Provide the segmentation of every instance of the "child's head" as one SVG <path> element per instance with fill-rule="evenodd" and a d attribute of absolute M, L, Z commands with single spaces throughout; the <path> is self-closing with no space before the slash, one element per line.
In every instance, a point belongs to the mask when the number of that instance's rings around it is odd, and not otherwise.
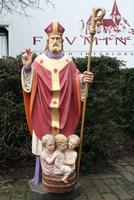
<path fill-rule="evenodd" d="M 47 134 L 43 136 L 42 139 L 42 146 L 47 148 L 47 150 L 53 152 L 55 148 L 55 137 L 54 136 L 50 134 Z"/>
<path fill-rule="evenodd" d="M 62 134 L 58 134 L 55 136 L 56 146 L 57 146 L 59 150 L 64 151 L 66 150 L 67 146 L 67 140 L 66 136 L 65 136 Z"/>
<path fill-rule="evenodd" d="M 68 148 L 72 150 L 79 146 L 80 142 L 80 139 L 77 135 L 73 134 L 69 136 L 68 139 Z"/>

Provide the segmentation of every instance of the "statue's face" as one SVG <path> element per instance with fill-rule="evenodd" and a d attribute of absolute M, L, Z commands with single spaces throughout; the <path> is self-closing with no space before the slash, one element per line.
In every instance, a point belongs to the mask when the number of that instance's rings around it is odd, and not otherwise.
<path fill-rule="evenodd" d="M 49 45 L 49 50 L 53 52 L 53 53 L 57 53 L 61 51 L 62 49 L 62 37 L 58 35 L 51 35 L 50 37 L 49 35 L 48 47 Z"/>
<path fill-rule="evenodd" d="M 67 142 L 63 142 L 65 143 L 62 143 L 58 145 L 58 149 L 63 152 L 67 149 Z"/>
<path fill-rule="evenodd" d="M 77 144 L 76 140 L 73 138 L 71 138 L 68 143 L 68 148 L 72 150 L 75 149 L 75 148 Z"/>
<path fill-rule="evenodd" d="M 47 150 L 53 152 L 55 148 L 55 141 L 51 140 L 49 140 L 46 144 L 46 146 Z"/>

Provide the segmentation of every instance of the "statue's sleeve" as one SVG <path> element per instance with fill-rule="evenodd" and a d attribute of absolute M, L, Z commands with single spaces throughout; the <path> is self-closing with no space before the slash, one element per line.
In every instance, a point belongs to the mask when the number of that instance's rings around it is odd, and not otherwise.
<path fill-rule="evenodd" d="M 83 84 L 83 74 L 81 73 L 80 72 L 76 66 L 74 62 L 73 63 L 75 73 L 74 71 L 74 77 L 75 77 L 79 78 L 77 80 L 79 79 L 80 93 L 80 98 L 83 103 L 85 98 L 86 93 L 85 88 L 85 84 Z"/>
<path fill-rule="evenodd" d="M 21 71 L 21 79 L 22 87 L 25 92 L 30 93 L 31 91 L 32 86 L 33 74 L 33 68 L 32 67 L 29 69 L 27 69 L 24 65 Z"/>

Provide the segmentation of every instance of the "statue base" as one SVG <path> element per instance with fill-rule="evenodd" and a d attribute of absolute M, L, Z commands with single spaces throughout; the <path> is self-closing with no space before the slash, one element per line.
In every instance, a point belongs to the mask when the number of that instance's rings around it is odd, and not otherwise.
<path fill-rule="evenodd" d="M 42 182 L 44 190 L 45 191 L 51 193 L 67 193 L 73 191 L 76 183 L 76 173 L 69 174 L 71 175 L 68 178 L 68 183 L 64 183 L 60 180 L 63 178 L 63 175 L 54 176 L 50 175 L 52 176 L 49 175 L 49 176 L 42 173 Z"/>
<path fill-rule="evenodd" d="M 75 184 L 75 185 L 74 189 L 70 192 L 60 194 L 54 193 L 49 193 L 45 191 L 42 183 L 38 185 L 35 185 L 33 181 L 34 180 L 30 180 L 28 183 L 29 189 L 31 196 L 31 200 L 64 200 L 62 199 L 67 200 L 72 200 L 80 195 L 81 191 L 81 187 L 80 183 Z"/>

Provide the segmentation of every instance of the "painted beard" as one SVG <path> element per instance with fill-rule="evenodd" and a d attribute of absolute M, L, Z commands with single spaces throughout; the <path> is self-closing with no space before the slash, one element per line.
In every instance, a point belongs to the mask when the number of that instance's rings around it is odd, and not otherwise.
<path fill-rule="evenodd" d="M 54 43 L 56 44 L 49 44 L 49 50 L 53 52 L 53 53 L 57 53 L 61 51 L 62 49 L 62 45 L 60 44 Z"/>

